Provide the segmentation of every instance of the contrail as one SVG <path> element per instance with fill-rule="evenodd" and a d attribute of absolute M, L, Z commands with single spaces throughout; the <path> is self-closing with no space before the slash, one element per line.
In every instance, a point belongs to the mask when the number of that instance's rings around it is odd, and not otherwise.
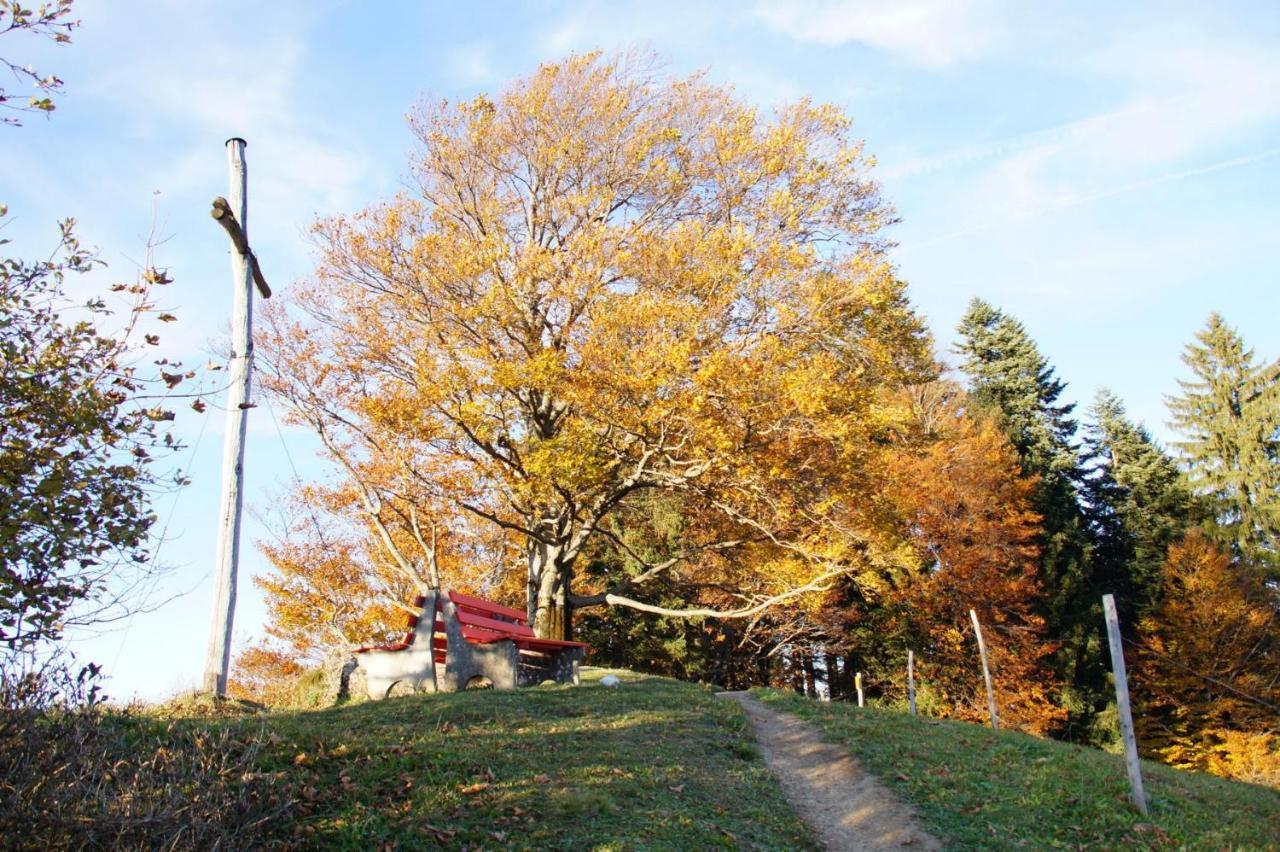
<path fill-rule="evenodd" d="M 1014 222 L 1030 219 L 1047 213 L 1120 195 L 1158 185 L 1169 183 L 1254 163 L 1280 155 L 1280 145 L 1254 153 L 1222 161 L 1201 167 L 1168 173 L 1091 192 L 1065 194 L 1029 211 L 946 233 L 919 241 L 900 245 L 898 252 L 915 250 L 943 242 L 987 231 Z"/>

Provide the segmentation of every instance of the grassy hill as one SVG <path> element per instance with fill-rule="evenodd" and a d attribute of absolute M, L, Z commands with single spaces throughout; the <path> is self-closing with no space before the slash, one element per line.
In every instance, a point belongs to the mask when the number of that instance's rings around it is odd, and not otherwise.
<path fill-rule="evenodd" d="M 846 746 L 865 766 L 915 807 L 927 829 L 957 848 L 1089 848 L 1280 849 L 1280 791 L 1143 762 L 1143 776 L 1152 814 L 1145 819 L 1127 806 L 1128 782 L 1122 757 L 1095 750 L 964 723 L 919 718 L 893 711 L 814 702 L 774 690 L 758 690 L 755 694 L 774 709 L 791 712 L 817 725 L 829 740 Z"/>
<path fill-rule="evenodd" d="M 109 714 L 96 722 L 49 718 L 44 740 L 33 740 L 24 761 L 46 761 L 51 775 L 29 777 L 29 794 L 1 786 L 0 832 L 16 849 L 86 845 L 117 848 L 257 847 L 364 849 L 814 849 L 814 838 L 792 813 L 763 762 L 738 703 L 715 698 L 709 688 L 623 672 L 621 688 L 600 686 L 598 669 L 585 673 L 583 686 L 412 696 L 322 710 L 260 713 L 233 704 L 173 706 L 147 714 Z M 1150 819 L 1139 818 L 1125 803 L 1126 777 L 1118 756 L 967 724 L 915 718 L 893 712 L 811 702 L 771 690 L 756 691 L 768 705 L 808 718 L 916 807 L 926 827 L 953 848 L 1110 848 L 1279 849 L 1280 797 L 1277 791 L 1148 764 L 1144 771 L 1154 807 Z"/>
<path fill-rule="evenodd" d="M 751 734 L 736 704 L 715 699 L 707 688 L 622 672 L 627 683 L 618 689 L 594 684 L 606 670 L 588 672 L 583 687 L 545 687 L 514 692 L 476 691 L 450 695 L 404 697 L 319 711 L 271 714 L 257 765 L 287 788 L 299 802 L 272 832 L 277 839 L 333 848 L 373 849 L 389 843 L 399 848 L 676 849 L 729 848 L 812 849 L 815 844 L 805 827 L 793 816 L 751 742 Z M 248 733 L 262 721 L 246 719 L 219 722 Z"/>

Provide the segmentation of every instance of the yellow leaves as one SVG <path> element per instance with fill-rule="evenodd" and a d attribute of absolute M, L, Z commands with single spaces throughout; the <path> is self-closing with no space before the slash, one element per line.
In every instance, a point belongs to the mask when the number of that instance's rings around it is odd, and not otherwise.
<path fill-rule="evenodd" d="M 558 517 L 571 532 L 590 506 L 616 507 L 641 487 L 672 490 L 688 481 L 721 501 L 727 533 L 776 535 L 800 548 L 760 547 L 758 561 L 729 569 L 772 590 L 811 578 L 817 561 L 859 565 L 897 560 L 898 543 L 869 505 L 886 480 L 876 449 L 911 418 L 891 397 L 904 381 L 933 367 L 920 325 L 876 243 L 875 231 L 890 215 L 865 177 L 859 144 L 848 139 L 848 119 L 835 107 L 802 102 L 766 116 L 700 77 L 664 80 L 649 56 L 589 54 L 546 65 L 492 97 L 423 106 L 412 119 L 424 147 L 414 165 L 417 192 L 318 228 L 324 254 L 316 279 L 291 307 L 311 322 L 281 321 L 262 349 L 279 368 L 271 380 L 310 423 L 329 430 L 331 453 L 383 494 L 389 516 L 419 507 L 477 538 L 488 527 L 473 508 L 516 527 Z M 525 542 L 514 532 L 485 542 L 489 564 L 509 564 Z M 380 581 L 393 576 L 395 564 L 377 545 L 360 557 Z M 301 574 L 315 548 L 277 553 L 278 564 Z M 315 586 L 332 592 L 342 574 L 319 559 Z M 367 524 L 358 492 L 335 509 Z M 281 595 L 272 604 L 291 625 L 305 620 Z M 409 551 L 418 546 L 402 522 L 390 535 Z M 347 622 L 365 627 L 377 619 L 366 611 Z"/>

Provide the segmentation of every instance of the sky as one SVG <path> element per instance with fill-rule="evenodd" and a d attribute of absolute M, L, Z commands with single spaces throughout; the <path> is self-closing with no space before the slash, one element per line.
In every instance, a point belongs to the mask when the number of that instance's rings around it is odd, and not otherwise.
<path fill-rule="evenodd" d="M 60 47 L 12 34 L 0 41 L 0 56 L 62 77 L 67 89 L 51 118 L 29 117 L 21 129 L 0 128 L 0 202 L 10 207 L 0 232 L 11 255 L 41 257 L 53 247 L 57 220 L 74 216 L 83 241 L 99 248 L 112 280 L 131 280 L 156 228 L 155 261 L 174 277 L 163 298 L 179 320 L 167 327 L 161 353 L 198 365 L 226 344 L 231 296 L 227 238 L 208 216 L 209 202 L 229 186 L 224 139 L 247 139 L 251 242 L 274 289 L 305 280 L 315 260 L 308 230 L 318 218 L 356 211 L 403 189 L 415 143 L 404 120 L 417 101 L 495 93 L 544 62 L 595 49 L 651 48 L 679 75 L 702 70 L 763 110 L 802 97 L 834 103 L 853 116 L 885 195 L 899 213 L 891 256 L 947 357 L 963 309 L 977 295 L 1021 319 L 1084 411 L 1100 387 L 1109 387 L 1162 441 L 1171 439 L 1163 400 L 1187 374 L 1179 355 L 1212 310 L 1220 312 L 1265 359 L 1280 354 L 1280 3 L 1027 3 L 992 0 L 813 0 L 809 2 L 427 2 L 79 0 L 73 44 Z M 78 655 L 105 666 L 112 697 L 158 699 L 200 683 L 208 634 L 225 414 L 215 406 L 203 415 L 183 410 L 174 425 L 188 446 L 177 458 L 193 484 L 158 501 L 158 560 L 170 569 L 151 597 L 156 608 L 74 642 Z M 309 434 L 282 425 L 283 413 L 263 403 L 250 414 L 236 649 L 262 635 L 265 610 L 249 578 L 268 569 L 255 543 L 270 539 L 274 503 L 294 479 L 328 476 Z"/>

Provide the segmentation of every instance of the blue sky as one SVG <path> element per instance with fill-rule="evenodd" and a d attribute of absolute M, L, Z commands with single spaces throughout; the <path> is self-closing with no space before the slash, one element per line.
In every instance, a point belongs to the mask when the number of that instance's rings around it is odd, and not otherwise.
<path fill-rule="evenodd" d="M 878 162 L 877 176 L 901 217 L 893 257 L 945 352 L 966 303 L 977 294 L 1021 318 L 1084 408 L 1101 385 L 1111 387 L 1161 438 L 1169 438 L 1162 399 L 1185 374 L 1178 355 L 1211 310 L 1219 310 L 1268 359 L 1280 353 L 1280 3 L 1025 3 L 970 0 L 762 3 L 638 2 L 421 3 L 289 2 L 81 2 L 83 27 L 65 49 L 7 36 L 0 55 L 59 74 L 68 89 L 51 121 L 32 117 L 21 130 L 0 129 L 0 201 L 11 207 L 4 233 L 29 258 L 52 247 L 56 219 L 75 216 L 84 240 L 100 247 L 114 277 L 129 278 L 143 252 L 155 203 L 166 238 L 156 257 L 176 278 L 165 298 L 180 318 L 164 342 L 166 351 L 199 363 L 227 332 L 230 297 L 226 239 L 206 214 L 212 197 L 227 192 L 224 138 L 248 139 L 252 241 L 275 288 L 305 277 L 312 263 L 307 229 L 317 216 L 355 210 L 398 190 L 414 145 L 403 118 L 420 97 L 456 99 L 489 90 L 571 51 L 648 45 L 667 59 L 674 74 L 703 69 L 762 107 L 806 95 L 843 106 Z M 156 598 L 184 593 L 164 607 L 77 643 L 82 654 L 107 666 L 113 695 L 158 697 L 198 683 L 207 635 L 223 421 L 217 409 L 178 417 L 193 485 L 156 506 L 168 534 L 158 558 L 174 568 Z M 247 577 L 266 568 L 253 543 L 271 534 L 261 520 L 297 467 L 304 477 L 325 475 L 307 435 L 285 429 L 288 455 L 268 407 L 252 411 L 246 492 L 257 516 L 246 519 L 236 643 L 260 634 L 264 612 Z"/>

